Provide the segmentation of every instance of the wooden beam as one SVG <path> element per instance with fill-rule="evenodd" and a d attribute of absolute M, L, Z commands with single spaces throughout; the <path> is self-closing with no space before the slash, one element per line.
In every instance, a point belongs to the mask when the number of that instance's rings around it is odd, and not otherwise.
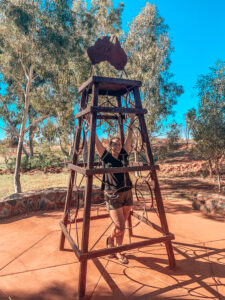
<path fill-rule="evenodd" d="M 80 251 L 76 245 L 75 244 L 68 231 L 67 232 L 67 228 L 64 225 L 62 221 L 59 222 L 59 223 L 62 230 L 65 236 L 68 240 L 72 248 L 72 249 L 76 256 L 79 261 L 80 261 L 81 252 Z"/>
<path fill-rule="evenodd" d="M 104 214 L 100 215 L 92 216 L 91 215 L 90 220 L 93 220 L 91 221 L 101 219 L 105 218 L 109 218 L 109 214 Z M 83 222 L 83 218 L 78 218 L 76 221 L 77 223 L 82 222 Z M 74 223 L 76 222 L 71 222 Z"/>
<path fill-rule="evenodd" d="M 88 175 L 86 173 L 86 169 L 78 166 L 79 165 L 74 165 L 70 163 L 69 165 L 68 163 L 68 168 L 73 170 L 79 173 L 79 174 Z"/>
<path fill-rule="evenodd" d="M 84 168 L 71 164 L 69 164 L 68 167 L 73 170 L 86 176 L 97 174 L 116 173 L 122 173 L 129 172 L 142 171 L 155 170 L 159 170 L 159 166 L 157 165 L 152 165 L 134 166 L 122 167 L 104 168 L 98 168 L 88 169 Z"/>
<path fill-rule="evenodd" d="M 119 117 L 118 116 L 110 115 L 99 115 L 98 114 L 97 119 L 110 120 L 111 119 L 118 120 Z M 123 115 L 120 117 L 123 119 L 125 119 L 125 116 Z"/>
<path fill-rule="evenodd" d="M 150 238 L 147 240 L 137 242 L 130 244 L 126 244 L 116 247 L 106 248 L 93 251 L 85 253 L 82 253 L 80 258 L 81 262 L 83 260 L 91 259 L 119 252 L 130 250 L 137 248 L 139 248 L 155 244 L 163 242 L 170 241 L 173 239 L 174 239 L 174 235 L 169 234 L 167 235 L 162 237 L 156 238 Z"/>
<path fill-rule="evenodd" d="M 91 77 L 79 87 L 78 92 L 80 93 L 85 89 L 87 88 L 88 90 L 89 91 L 94 83 L 98 83 L 103 85 L 104 87 L 104 84 L 110 84 L 120 86 L 123 88 L 123 86 L 127 87 L 139 87 L 143 84 L 142 83 L 141 81 L 131 80 L 118 78 L 114 78 L 95 76 L 93 76 Z"/>
<path fill-rule="evenodd" d="M 146 217 L 141 216 L 135 212 L 133 211 L 129 212 L 131 213 L 131 215 L 138 219 L 147 225 L 149 225 L 150 226 L 164 235 L 165 235 L 165 233 L 161 227 L 151 222 L 145 218 Z M 172 235 L 171 232 L 170 234 Z"/>
<path fill-rule="evenodd" d="M 134 108 L 130 108 L 108 107 L 103 107 L 91 106 L 77 113 L 75 116 L 76 119 L 89 113 L 117 113 L 126 114 L 124 113 L 131 114 L 137 114 L 142 115 L 147 113 L 147 110 L 145 109 Z M 102 118 L 104 118 L 104 115 L 102 115 Z"/>

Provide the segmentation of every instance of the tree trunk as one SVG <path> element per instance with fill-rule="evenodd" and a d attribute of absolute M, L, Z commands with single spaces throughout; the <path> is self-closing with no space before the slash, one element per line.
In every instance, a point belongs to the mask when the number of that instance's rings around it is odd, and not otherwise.
<path fill-rule="evenodd" d="M 211 179 L 213 176 L 213 170 L 212 163 L 211 159 L 208 159 L 209 167 L 209 173 Z"/>
<path fill-rule="evenodd" d="M 24 153 L 25 154 L 27 159 L 29 159 L 30 155 L 29 154 L 26 150 L 24 146 L 23 145 L 22 149 Z"/>
<path fill-rule="evenodd" d="M 59 143 L 61 152 L 67 157 L 69 157 L 69 153 L 63 148 L 62 143 L 60 137 L 59 139 Z"/>
<path fill-rule="evenodd" d="M 188 127 L 186 127 L 185 135 L 186 137 L 186 147 L 188 150 L 189 142 L 189 137 L 190 131 Z"/>
<path fill-rule="evenodd" d="M 221 192 L 221 177 L 219 165 L 219 161 L 220 160 L 216 159 L 215 164 L 216 168 L 216 172 L 218 185 L 218 191 Z"/>
<path fill-rule="evenodd" d="M 29 94 L 32 81 L 33 73 L 33 66 L 31 66 L 29 71 L 28 82 L 27 80 L 26 90 L 24 94 L 25 101 L 24 106 L 24 111 L 23 118 L 20 129 L 19 140 L 17 150 L 16 163 L 14 175 L 14 185 L 15 191 L 16 193 L 20 193 L 22 192 L 20 180 L 20 175 L 21 159 L 23 144 L 25 132 L 25 128 L 27 120 L 29 104 L 30 100 L 29 99 Z"/>
<path fill-rule="evenodd" d="M 76 130 L 73 135 L 73 137 L 71 147 L 69 152 L 69 156 L 72 156 L 73 154 L 74 144 L 75 140 L 75 136 Z"/>
<path fill-rule="evenodd" d="M 31 127 L 29 130 L 29 144 L 30 154 L 30 158 L 33 158 L 34 153 L 33 150 L 33 130 L 34 130 L 32 126 Z"/>

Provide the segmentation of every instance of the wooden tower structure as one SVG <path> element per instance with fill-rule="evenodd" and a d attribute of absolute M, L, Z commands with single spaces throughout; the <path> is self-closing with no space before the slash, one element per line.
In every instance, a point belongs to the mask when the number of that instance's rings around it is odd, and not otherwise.
<path fill-rule="evenodd" d="M 60 222 L 61 230 L 60 250 L 64 249 L 65 238 L 67 238 L 80 264 L 78 288 L 78 299 L 82 299 L 85 295 L 87 264 L 88 259 L 92 259 L 114 253 L 142 247 L 159 243 L 164 243 L 167 251 L 170 269 L 175 267 L 175 260 L 171 241 L 175 236 L 169 232 L 157 175 L 158 166 L 154 164 L 153 156 L 148 135 L 144 116 L 147 112 L 142 106 L 139 89 L 141 85 L 140 81 L 124 79 L 92 76 L 78 89 L 81 96 L 80 110 L 77 114 L 78 124 L 75 137 L 72 164 L 69 164 L 70 172 L 70 176 L 65 205 L 63 220 Z M 123 172 L 146 171 L 150 171 L 151 179 L 154 184 L 153 190 L 161 226 L 155 224 L 142 217 L 141 221 L 157 230 L 161 235 L 156 238 L 151 238 L 128 244 L 124 244 L 120 246 L 89 251 L 89 232 L 91 220 L 99 218 L 109 218 L 108 214 L 91 217 L 90 213 L 91 207 L 91 202 L 93 178 L 93 174 L 119 173 Z M 135 114 L 139 121 L 141 135 L 144 146 L 147 163 L 140 165 L 134 165 L 118 168 L 109 168 L 97 167 L 94 162 L 96 127 L 96 123 L 98 119 L 111 119 L 118 120 L 119 124 L 119 131 L 122 143 L 124 142 L 123 120 L 126 114 Z M 80 248 L 76 243 L 68 230 L 68 215 L 71 204 L 72 193 L 74 184 L 74 178 L 76 173 L 84 175 L 86 180 L 84 199 L 83 217 L 76 221 L 82 222 L 82 235 Z M 82 123 L 87 114 L 89 114 L 90 132 L 87 164 L 82 167 L 78 164 L 78 160 Z M 99 95 L 115 97 L 117 106 L 101 106 L 98 101 Z M 131 107 L 124 107 L 121 97 L 130 93 L 132 94 L 134 105 Z M 132 211 L 127 223 L 132 224 L 132 219 L 141 217 L 136 213 Z M 129 234 L 132 235 L 132 227 L 130 227 Z M 90 103 L 87 102 L 90 97 L 91 99 Z"/>

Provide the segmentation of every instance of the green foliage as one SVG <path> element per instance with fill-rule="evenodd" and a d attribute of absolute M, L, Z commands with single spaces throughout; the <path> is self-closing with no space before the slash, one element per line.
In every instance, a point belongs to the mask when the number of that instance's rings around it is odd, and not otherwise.
<path fill-rule="evenodd" d="M 23 171 L 27 171 L 32 169 L 36 169 L 43 170 L 48 167 L 55 166 L 53 167 L 57 167 L 61 166 L 62 163 L 59 158 L 52 153 L 48 154 L 44 153 L 39 153 L 38 155 L 33 157 L 32 159 L 28 159 L 25 157 L 22 158 L 22 160 L 21 167 Z"/>
<path fill-rule="evenodd" d="M 220 181 L 221 165 L 222 158 L 225 153 L 225 88 L 225 62 L 218 62 L 214 68 L 210 68 L 210 72 L 206 75 L 201 75 L 196 85 L 200 99 L 200 101 L 197 112 L 195 109 L 190 110 L 186 116 L 189 121 L 190 126 L 194 140 L 196 144 L 195 150 L 205 159 L 215 163 L 215 171 L 218 177 L 218 181 Z"/>
<path fill-rule="evenodd" d="M 46 141 L 50 144 L 55 141 L 56 137 L 56 128 L 52 121 L 51 120 L 47 120 L 47 123 L 42 127 L 41 132 L 41 140 L 45 140 Z"/>
<path fill-rule="evenodd" d="M 143 98 L 143 106 L 148 109 L 148 113 L 146 117 L 148 130 L 150 134 L 159 130 L 161 121 L 171 114 L 173 105 L 176 104 L 176 99 L 183 91 L 182 87 L 177 85 L 172 79 L 173 75 L 168 71 L 171 63 L 170 56 L 173 49 L 167 32 L 168 28 L 159 14 L 155 6 L 148 3 L 146 5 L 133 21 L 130 26 L 128 34 L 125 39 L 124 45 L 128 56 L 128 62 L 126 70 L 129 78 L 139 80 L 141 80 L 143 84 L 141 90 Z"/>
<path fill-rule="evenodd" d="M 10 157 L 9 153 L 9 149 L 8 144 L 0 144 L 0 154 L 4 159 L 5 164 L 7 163 Z"/>
<path fill-rule="evenodd" d="M 9 157 L 9 158 L 6 163 L 6 166 L 8 170 L 12 173 L 14 171 L 16 162 L 16 158 L 14 157 Z"/>
<path fill-rule="evenodd" d="M 189 111 L 189 114 L 192 113 L 191 128 L 193 137 L 197 144 L 198 149 L 201 153 L 206 159 L 210 157 L 215 159 L 219 159 L 225 152 L 225 141 L 224 137 L 225 127 L 225 63 L 218 63 L 215 68 L 210 68 L 210 72 L 207 76 L 202 75 L 198 81 L 196 86 L 199 91 L 200 102 L 199 104 L 198 113 L 194 110 Z"/>
<path fill-rule="evenodd" d="M 22 157 L 21 164 L 21 170 L 24 172 L 34 169 L 43 170 L 46 168 L 51 167 L 58 167 L 62 165 L 62 162 L 58 156 L 54 155 L 54 153 L 38 153 L 38 155 L 37 155 L 32 158 L 31 159 L 24 156 Z M 9 159 L 6 164 L 7 168 L 10 172 L 13 172 L 15 168 L 16 160 L 15 158 L 9 158 Z"/>
<path fill-rule="evenodd" d="M 167 146 L 166 145 L 162 145 L 158 150 L 155 156 L 156 158 L 156 160 L 162 160 L 166 159 L 169 155 L 169 151 Z"/>
<path fill-rule="evenodd" d="M 0 71 L 3 75 L 1 81 L 7 85 L 5 96 L 0 94 L 0 117 L 3 121 L 10 137 L 13 136 L 18 137 L 18 154 L 16 167 L 17 173 L 20 168 L 20 162 L 24 138 L 29 134 L 30 146 L 35 135 L 44 133 L 45 139 L 51 142 L 55 140 L 60 141 L 62 145 L 70 143 L 74 134 L 75 122 L 73 109 L 79 107 L 78 87 L 89 77 L 91 65 L 86 52 L 87 48 L 92 45 L 97 38 L 104 35 L 116 36 L 122 40 L 129 58 L 127 73 L 130 78 L 143 81 L 142 95 L 144 99 L 144 105 L 149 111 L 147 119 L 149 134 L 157 130 L 161 120 L 166 118 L 172 111 L 172 107 L 176 102 L 176 97 L 182 93 L 182 88 L 172 81 L 172 76 L 169 70 L 172 48 L 167 32 L 167 27 L 154 6 L 148 3 L 130 25 L 129 33 L 125 35 L 121 29 L 121 17 L 123 10 L 123 3 L 115 7 L 112 0 L 91 0 L 90 10 L 87 9 L 87 0 L 57 0 L 53 1 L 35 0 L 1 0 L 0 5 Z M 96 72 L 100 75 L 117 77 L 122 74 L 104 63 L 95 67 Z M 51 119 L 46 126 L 42 123 L 45 118 Z M 29 160 L 21 163 L 30 164 Z"/>
<path fill-rule="evenodd" d="M 179 125 L 174 121 L 170 124 L 169 125 L 169 129 L 167 133 L 167 146 L 168 150 L 171 150 L 176 149 L 177 143 L 179 139 L 180 135 L 181 125 Z"/>

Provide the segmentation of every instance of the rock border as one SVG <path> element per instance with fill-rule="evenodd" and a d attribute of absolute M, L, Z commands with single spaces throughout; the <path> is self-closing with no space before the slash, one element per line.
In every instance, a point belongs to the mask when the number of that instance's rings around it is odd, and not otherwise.
<path fill-rule="evenodd" d="M 7 218 L 32 212 L 39 211 L 45 211 L 58 209 L 62 209 L 65 203 L 67 188 L 49 188 L 47 189 L 38 191 L 34 191 L 25 193 L 17 193 L 0 199 L 0 219 Z M 84 187 L 81 187 L 78 191 L 73 189 L 72 198 L 72 205 L 74 206 L 77 202 L 79 196 L 79 206 L 81 207 L 83 206 L 84 192 Z M 94 187 L 92 191 L 92 201 L 96 204 L 104 202 L 104 198 L 103 193 L 100 188 Z"/>
<path fill-rule="evenodd" d="M 225 216 L 225 195 L 209 193 L 202 193 L 202 192 L 197 194 L 195 199 L 193 200 L 192 207 L 193 209 L 198 210 L 206 214 L 218 215 Z"/>

